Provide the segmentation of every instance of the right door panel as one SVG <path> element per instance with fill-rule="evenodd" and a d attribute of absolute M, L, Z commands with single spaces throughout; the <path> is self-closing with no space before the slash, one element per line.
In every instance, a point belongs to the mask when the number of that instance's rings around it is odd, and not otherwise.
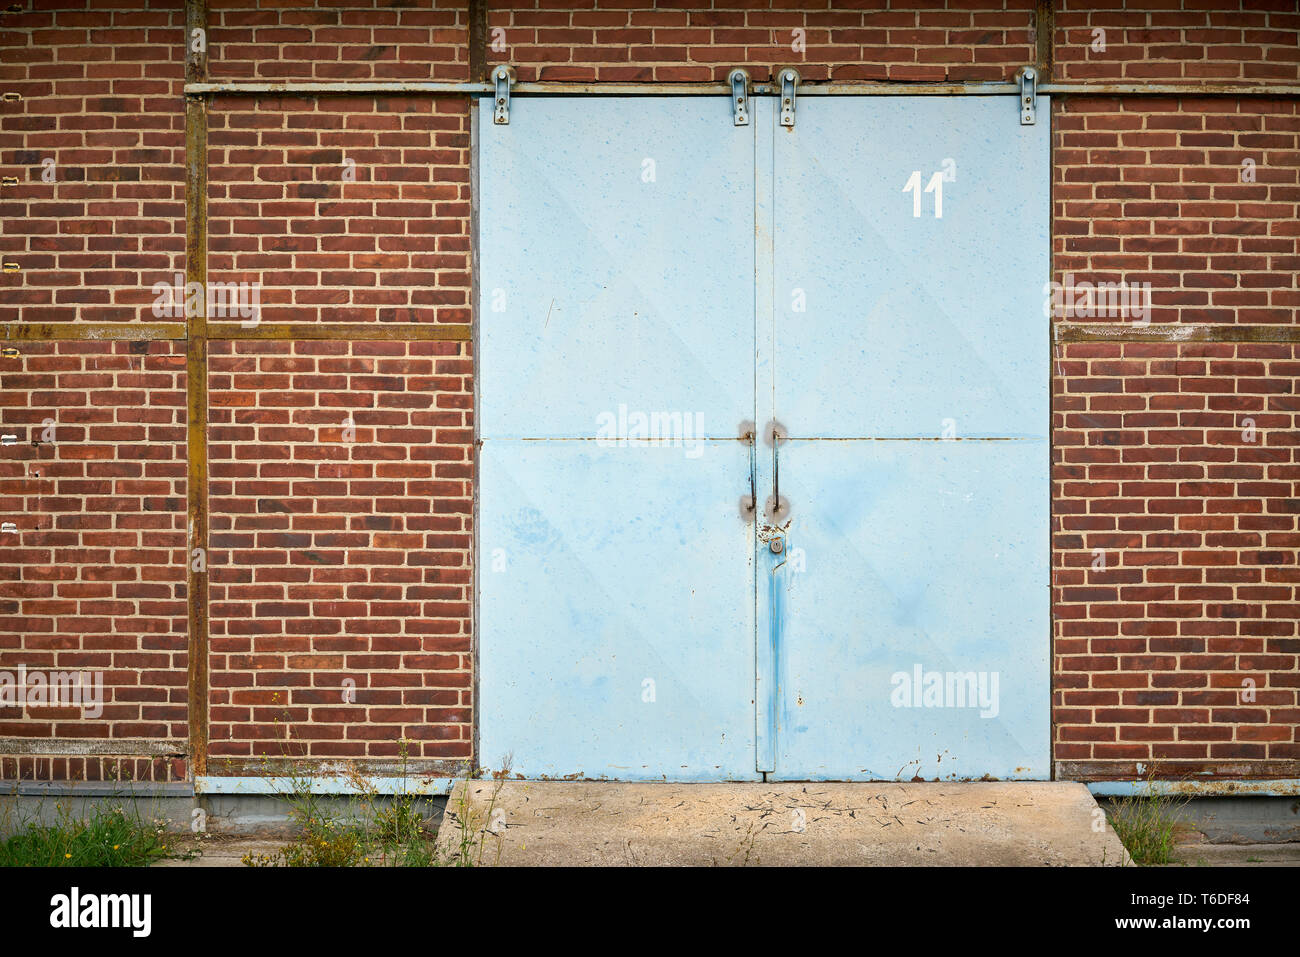
<path fill-rule="evenodd" d="M 1050 278 L 1049 109 L 1041 102 L 1038 125 L 1020 126 L 1015 108 L 1004 97 L 800 97 L 795 128 L 775 130 L 770 372 L 760 365 L 759 404 L 788 434 L 762 472 L 779 486 L 789 512 L 767 518 L 785 551 L 759 554 L 773 597 L 774 699 L 766 703 L 775 721 L 775 775 L 782 779 L 1041 778 L 1049 777 L 1049 346 L 1042 285 Z"/>

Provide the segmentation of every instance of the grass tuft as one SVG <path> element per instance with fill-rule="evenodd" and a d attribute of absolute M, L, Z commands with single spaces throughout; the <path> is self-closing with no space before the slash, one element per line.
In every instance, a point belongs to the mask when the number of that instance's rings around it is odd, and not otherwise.
<path fill-rule="evenodd" d="M 1178 839 L 1185 828 L 1178 818 L 1178 811 L 1190 800 L 1185 797 L 1174 797 L 1157 792 L 1154 769 L 1147 780 L 1145 789 L 1137 794 L 1126 796 L 1112 803 L 1109 812 L 1110 823 L 1134 862 L 1143 866 L 1168 864 L 1173 861 Z"/>
<path fill-rule="evenodd" d="M 0 867 L 130 867 L 145 866 L 168 856 L 165 821 L 145 822 L 136 813 L 121 806 L 110 808 L 96 805 L 84 819 L 76 817 L 60 803 L 56 808 L 58 816 L 56 823 L 48 825 L 30 823 L 0 843 Z"/>
<path fill-rule="evenodd" d="M 429 796 L 420 789 L 403 789 L 390 796 L 379 795 L 369 781 L 353 771 L 344 774 L 355 796 L 349 801 L 332 800 L 316 793 L 311 768 L 304 766 L 293 776 L 289 790 L 282 794 L 295 832 L 289 843 L 272 854 L 251 853 L 244 856 L 243 863 L 254 867 L 312 867 L 395 866 L 400 867 L 473 866 L 482 862 L 482 845 L 491 831 L 491 816 L 504 774 L 493 792 L 493 802 L 484 816 L 469 806 L 464 788 L 458 823 L 461 837 L 453 857 L 440 854 L 437 845 L 437 830 L 422 810 Z M 406 742 L 401 741 L 401 781 L 408 781 Z"/>

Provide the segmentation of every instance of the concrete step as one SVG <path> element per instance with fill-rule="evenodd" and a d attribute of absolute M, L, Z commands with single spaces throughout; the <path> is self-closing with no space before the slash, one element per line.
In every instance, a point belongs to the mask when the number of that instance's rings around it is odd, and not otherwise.
<path fill-rule="evenodd" d="M 443 854 L 455 858 L 464 838 L 475 860 L 485 865 L 553 866 L 574 865 L 1124 865 L 1132 862 L 1085 785 L 1055 782 L 691 784 L 582 782 L 476 781 L 455 785 L 437 837 Z"/>

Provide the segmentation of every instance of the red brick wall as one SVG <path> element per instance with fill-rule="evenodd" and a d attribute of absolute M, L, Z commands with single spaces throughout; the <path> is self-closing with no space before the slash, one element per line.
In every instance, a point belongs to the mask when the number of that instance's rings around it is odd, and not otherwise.
<path fill-rule="evenodd" d="M 399 739 L 407 739 L 409 758 L 469 759 L 471 745 L 470 566 L 472 482 L 471 363 L 457 342 L 303 342 L 220 343 L 211 345 L 211 773 L 221 774 L 229 759 L 276 759 L 289 756 L 383 760 L 399 758 Z"/>
<path fill-rule="evenodd" d="M 1058 281 L 1071 272 L 1080 280 L 1151 282 L 1151 322 L 1293 325 L 1300 299 L 1296 278 L 1300 268 L 1300 111 L 1296 100 L 1213 98 L 1147 98 L 1135 100 L 1068 97 L 1054 105 L 1054 264 Z M 1084 316 L 1073 321 L 1116 321 Z"/>
<path fill-rule="evenodd" d="M 828 9 L 828 4 L 774 4 L 772 9 L 746 9 L 758 4 L 720 3 L 704 8 L 636 1 L 616 4 L 489 4 L 489 62 L 515 64 L 520 80 L 686 81 L 723 80 L 736 65 L 748 68 L 754 80 L 770 79 L 777 66 L 794 65 L 806 80 L 1005 80 L 1033 59 L 1033 0 L 995 0 L 981 4 L 904 2 L 890 5 L 888 10 Z"/>
<path fill-rule="evenodd" d="M 20 102 L 0 102 L 0 175 L 17 177 L 20 185 L 0 187 L 0 250 L 5 260 L 20 263 L 21 273 L 0 273 L 0 322 L 113 322 L 154 321 L 152 283 L 184 268 L 184 119 L 179 96 L 183 79 L 183 5 L 180 0 L 143 5 L 129 0 L 43 0 L 22 13 L 0 12 L 0 88 L 22 94 Z"/>
<path fill-rule="evenodd" d="M 187 648 L 185 586 L 185 367 L 183 345 L 169 343 L 23 342 L 19 358 L 0 358 L 0 432 L 16 436 L 17 442 L 0 446 L 0 520 L 16 524 L 17 533 L 0 533 L 0 670 L 103 672 L 103 714 L 86 718 L 78 708 L 0 707 L 0 738 L 124 740 L 149 738 L 183 754 L 187 745 Z M 52 773 L 92 779 L 110 777 L 117 762 L 79 758 L 61 763 L 26 760 L 23 777 Z M 183 774 L 184 762 L 136 760 L 118 770 L 125 776 Z M 1 764 L 8 778 L 16 766 Z"/>
<path fill-rule="evenodd" d="M 213 78 L 259 80 L 464 80 L 468 78 L 468 4 L 433 0 L 407 4 L 381 0 L 314 0 L 310 3 L 258 3 L 247 0 L 209 0 L 210 74 Z"/>
<path fill-rule="evenodd" d="M 1300 752 L 1297 667 L 1298 479 L 1294 345 L 1141 343 L 1131 342 L 1058 344 L 1055 374 L 1054 488 L 1056 619 L 1055 756 L 1065 777 L 1115 777 L 1157 764 L 1158 774 L 1202 773 L 1214 766 L 1264 777 L 1294 777 Z M 1300 113 L 1295 100 L 1178 98 L 1131 100 L 1070 97 L 1054 105 L 1054 262 L 1057 281 L 1151 283 L 1151 323 L 1294 326 L 1300 299 Z M 1070 320 L 1078 323 L 1125 321 L 1084 315 Z M 1242 440 L 1249 418 L 1256 424 L 1253 442 Z M 1254 702 L 1247 701 L 1243 679 L 1254 680 Z"/>
<path fill-rule="evenodd" d="M 1300 468 L 1296 381 L 1300 373 L 1300 346 L 1292 344 L 1105 343 L 1058 346 L 1054 404 L 1055 755 L 1068 776 L 1116 777 L 1155 762 L 1169 775 L 1202 774 L 1208 765 L 1231 766 L 1257 776 L 1291 777 L 1300 754 L 1300 631 L 1296 586 L 1300 579 Z"/>
<path fill-rule="evenodd" d="M 211 343 L 211 774 L 242 773 L 282 754 L 390 765 L 404 736 L 415 759 L 459 761 L 471 756 L 472 365 L 467 344 L 383 341 L 381 327 L 470 320 L 468 101 L 452 97 L 221 97 L 210 108 L 210 279 L 261 283 L 262 323 L 374 323 L 373 340 Z M 1055 348 L 1054 526 L 1056 757 L 1065 776 L 1107 778 L 1158 762 L 1167 773 L 1297 778 L 1296 346 L 1138 342 L 1057 344 Z M 185 737 L 184 343 L 37 343 L 0 364 L 0 423 L 23 440 L 0 450 L 0 512 L 31 524 L 35 499 L 63 526 L 0 542 L 0 661 L 93 653 L 114 667 L 114 717 L 90 729 L 54 716 L 17 722 L 0 712 L 0 737 Z M 1033 0 L 971 0 L 864 10 L 845 4 L 604 4 L 487 4 L 488 50 L 469 51 L 469 3 L 210 1 L 210 75 L 252 80 L 469 79 L 471 52 L 517 66 L 521 80 L 717 81 L 738 64 L 760 81 L 790 63 L 808 80 L 1004 80 L 1035 57 Z M 151 320 L 152 285 L 184 268 L 183 6 L 180 0 L 38 0 L 36 12 L 0 13 L 0 88 L 24 92 L 22 102 L 0 101 L 0 172 L 21 182 L 0 188 L 0 254 L 24 269 L 0 275 L 0 323 Z M 1056 279 L 1152 283 L 1152 324 L 1294 327 L 1299 296 L 1300 117 L 1295 99 L 1074 97 L 1053 103 Z M 1297 82 L 1300 17 L 1291 1 L 1055 0 L 1055 77 L 1070 80 Z M 175 776 L 184 764 L 137 755 L 105 758 L 0 756 L 0 777 Z M 23 444 L 33 423 L 49 415 L 87 435 L 51 449 Z M 104 578 L 99 551 L 142 552 Z M 107 614 L 120 623 L 110 649 L 98 624 Z M 62 470 L 38 480 L 27 472 L 41 458 Z M 56 159 L 55 183 L 40 180 L 44 156 Z M 352 412 L 357 441 L 341 442 L 346 413 Z M 356 681 L 356 702 L 341 698 L 344 678 Z M 103 405 L 106 375 L 123 391 Z M 1245 416 L 1255 419 L 1255 441 L 1242 440 Z"/>
<path fill-rule="evenodd" d="M 1234 3 L 1229 0 L 1171 3 L 1147 0 L 1055 0 L 1055 77 L 1069 81 L 1118 80 L 1165 82 L 1246 81 L 1294 83 L 1300 78 L 1299 11 L 1293 0 L 1256 0 Z"/>
<path fill-rule="evenodd" d="M 469 118 L 465 98 L 411 97 L 379 99 L 364 97 L 267 98 L 225 97 L 215 99 L 209 119 L 209 279 L 214 282 L 260 282 L 262 322 L 468 322 L 470 289 Z"/>

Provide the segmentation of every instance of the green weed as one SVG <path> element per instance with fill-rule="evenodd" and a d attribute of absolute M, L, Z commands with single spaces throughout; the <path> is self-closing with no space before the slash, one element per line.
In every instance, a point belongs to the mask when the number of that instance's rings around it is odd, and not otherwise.
<path fill-rule="evenodd" d="M 1184 827 L 1177 818 L 1177 812 L 1190 799 L 1161 794 L 1157 788 L 1153 769 L 1142 792 L 1122 798 L 1111 805 L 1109 812 L 1110 823 L 1134 862 L 1139 865 L 1160 865 L 1172 862 L 1177 841 Z"/>
<path fill-rule="evenodd" d="M 7 839 L 0 841 L 0 866 L 11 867 L 33 866 L 42 867 L 125 867 L 146 866 L 169 855 L 164 821 L 145 822 L 135 811 L 122 806 L 112 807 L 94 806 L 85 817 L 76 817 L 63 804 L 56 804 L 57 822 L 47 825 L 28 823 Z"/>

